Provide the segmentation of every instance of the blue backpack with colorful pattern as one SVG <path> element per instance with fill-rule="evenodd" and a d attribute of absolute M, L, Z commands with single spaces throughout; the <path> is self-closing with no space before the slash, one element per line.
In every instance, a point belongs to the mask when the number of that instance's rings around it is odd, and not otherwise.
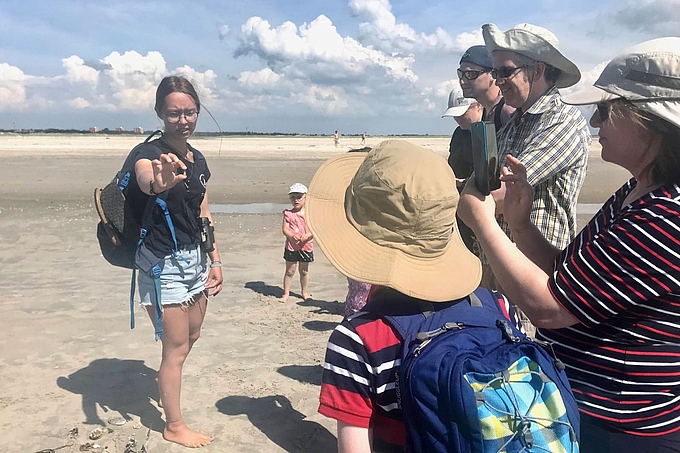
<path fill-rule="evenodd" d="M 505 301 L 503 296 L 479 287 L 473 294 L 456 303 L 433 303 L 412 299 L 396 304 L 392 293 L 384 296 L 375 294 L 380 299 L 386 296 L 392 306 L 418 306 L 417 312 L 403 313 L 388 310 L 383 317 L 399 334 L 404 341 L 401 363 L 397 376 L 397 396 L 405 418 L 407 452 L 448 453 L 551 452 L 578 453 L 580 421 L 577 406 L 561 362 L 542 345 L 529 338 L 508 320 L 499 303 Z M 407 298 L 397 292 L 396 297 Z"/>

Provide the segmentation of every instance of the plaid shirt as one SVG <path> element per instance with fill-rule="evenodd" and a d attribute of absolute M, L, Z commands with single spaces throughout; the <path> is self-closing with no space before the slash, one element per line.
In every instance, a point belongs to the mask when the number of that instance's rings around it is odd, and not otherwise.
<path fill-rule="evenodd" d="M 526 111 L 516 110 L 508 122 L 497 134 L 498 151 L 501 165 L 505 165 L 505 157 L 509 154 L 520 160 L 526 167 L 528 182 L 534 187 L 534 197 L 531 220 L 539 229 L 549 242 L 560 249 L 564 249 L 576 235 L 576 207 L 578 195 L 585 178 L 588 153 L 591 140 L 591 135 L 584 117 L 576 107 L 562 103 L 557 88 L 553 86 Z M 499 223 L 509 237 L 512 237 L 507 223 L 501 214 L 498 218 Z"/>

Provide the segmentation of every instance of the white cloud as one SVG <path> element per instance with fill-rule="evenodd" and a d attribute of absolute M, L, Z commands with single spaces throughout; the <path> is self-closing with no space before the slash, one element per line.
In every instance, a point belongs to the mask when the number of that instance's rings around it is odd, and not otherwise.
<path fill-rule="evenodd" d="M 579 82 L 575 85 L 568 88 L 560 89 L 561 94 L 565 94 L 579 90 L 585 87 L 592 86 L 596 80 L 597 80 L 607 64 L 608 64 L 608 60 L 600 63 L 591 69 L 589 70 L 581 71 L 581 78 Z"/>
<path fill-rule="evenodd" d="M 359 25 L 359 41 L 371 45 L 375 48 L 387 52 L 404 52 L 408 53 L 437 50 L 451 52 L 462 52 L 472 45 L 483 44 L 481 29 L 463 33 L 453 36 L 441 28 L 436 28 L 434 33 L 430 34 L 416 32 L 412 27 L 404 23 L 398 23 L 392 12 L 389 0 L 349 0 L 348 5 L 353 15 L 365 17 L 369 20 Z"/>
<path fill-rule="evenodd" d="M 189 66 L 185 65 L 173 71 L 173 74 L 182 75 L 190 81 L 196 90 L 202 103 L 206 101 L 211 101 L 216 99 L 216 95 L 215 91 L 217 75 L 214 71 L 209 69 L 204 72 L 197 71 Z M 154 88 L 154 97 L 155 95 L 155 86 Z"/>
<path fill-rule="evenodd" d="M 269 68 L 264 68 L 256 72 L 248 71 L 242 72 L 237 81 L 240 85 L 250 87 L 263 87 L 270 88 L 274 87 L 281 78 L 281 76 L 277 74 Z"/>
<path fill-rule="evenodd" d="M 323 87 L 314 85 L 309 87 L 304 91 L 300 91 L 292 97 L 293 102 L 308 106 L 314 111 L 330 114 L 334 114 L 343 112 L 349 107 L 344 93 L 340 88 L 334 87 Z"/>
<path fill-rule="evenodd" d="M 26 75 L 18 68 L 5 63 L 0 63 L 0 109 L 3 110 L 7 108 L 20 108 L 25 107 L 25 102 L 27 97 L 25 84 L 29 81 L 30 77 Z"/>
<path fill-rule="evenodd" d="M 72 108 L 80 110 L 83 109 L 89 108 L 91 104 L 88 101 L 81 97 L 77 97 L 69 102 L 69 104 Z"/>
<path fill-rule="evenodd" d="M 227 37 L 229 33 L 230 29 L 229 26 L 220 22 L 216 22 L 216 26 L 218 34 L 218 37 L 220 41 L 224 41 Z"/>
<path fill-rule="evenodd" d="M 393 79 L 404 79 L 414 82 L 418 79 L 412 69 L 413 57 L 392 56 L 362 45 L 352 38 L 339 35 L 336 28 L 326 16 L 321 15 L 308 24 L 304 24 L 299 27 L 290 22 L 285 22 L 278 27 L 272 28 L 269 22 L 259 17 L 252 17 L 241 27 L 242 35 L 239 48 L 236 52 L 236 56 L 255 54 L 267 62 L 278 73 L 294 78 L 308 78 L 312 80 L 352 80 L 363 74 L 370 68 L 379 69 L 383 75 Z"/>
<path fill-rule="evenodd" d="M 122 54 L 113 52 L 101 60 L 111 68 L 103 71 L 105 90 L 109 92 L 118 108 L 129 110 L 139 110 L 152 107 L 155 101 L 155 88 L 167 71 L 164 58 L 159 52 L 149 52 L 144 56 L 135 51 L 129 51 Z"/>
<path fill-rule="evenodd" d="M 89 66 L 85 65 L 84 60 L 74 54 L 68 58 L 62 59 L 62 65 L 66 71 L 66 79 L 72 83 L 82 83 L 96 87 L 99 77 L 99 71 Z"/>

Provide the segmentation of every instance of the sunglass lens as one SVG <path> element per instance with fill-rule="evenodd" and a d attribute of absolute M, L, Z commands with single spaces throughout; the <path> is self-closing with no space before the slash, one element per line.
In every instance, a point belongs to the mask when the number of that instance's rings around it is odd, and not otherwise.
<path fill-rule="evenodd" d="M 601 104 L 597 104 L 597 109 L 600 120 L 602 123 L 608 120 L 609 118 L 609 113 L 610 109 L 609 104 L 603 103 Z"/>

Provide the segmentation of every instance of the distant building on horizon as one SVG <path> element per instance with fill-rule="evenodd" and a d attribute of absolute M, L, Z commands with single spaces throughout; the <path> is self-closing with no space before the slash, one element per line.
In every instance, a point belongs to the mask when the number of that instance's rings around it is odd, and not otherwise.
<path fill-rule="evenodd" d="M 118 132 L 125 132 L 125 131 L 124 127 L 120 126 L 118 127 L 116 127 L 115 131 Z"/>
<path fill-rule="evenodd" d="M 94 126 L 92 127 L 90 127 L 89 130 L 90 133 L 96 133 L 100 132 L 100 129 L 98 127 Z"/>
<path fill-rule="evenodd" d="M 134 129 L 134 133 L 139 134 L 144 134 L 144 128 L 142 127 L 135 127 Z"/>

